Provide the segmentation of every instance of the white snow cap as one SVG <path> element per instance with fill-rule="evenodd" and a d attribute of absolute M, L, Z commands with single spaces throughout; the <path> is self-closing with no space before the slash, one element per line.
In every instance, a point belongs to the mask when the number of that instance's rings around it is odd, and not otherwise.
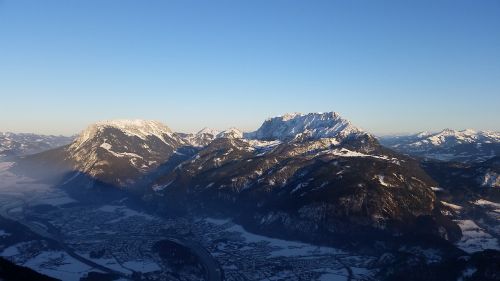
<path fill-rule="evenodd" d="M 155 136 L 164 141 L 163 135 L 172 136 L 172 131 L 168 127 L 159 121 L 145 120 L 136 119 L 132 120 L 124 120 L 113 120 L 103 121 L 97 122 L 91 125 L 84 130 L 75 141 L 72 146 L 78 147 L 84 143 L 88 140 L 93 138 L 97 133 L 107 128 L 112 128 L 120 130 L 125 134 L 131 136 L 136 136 L 142 139 L 145 139 L 149 136 Z"/>
<path fill-rule="evenodd" d="M 216 138 L 243 138 L 243 132 L 238 129 L 233 127 L 227 130 L 223 131 L 218 134 L 217 134 Z"/>
<path fill-rule="evenodd" d="M 422 138 L 409 146 L 417 147 L 425 145 L 439 146 L 454 145 L 461 143 L 491 142 L 500 142 L 500 132 L 484 131 L 476 131 L 472 129 L 467 129 L 460 131 L 447 128 L 438 133 L 426 135 L 416 135 Z"/>
<path fill-rule="evenodd" d="M 432 135 L 432 133 L 428 131 L 423 131 L 421 132 L 416 134 L 417 137 L 422 138 Z"/>
<path fill-rule="evenodd" d="M 299 116 L 302 116 L 303 114 L 296 112 L 292 112 L 294 113 L 286 113 L 283 115 L 270 118 L 266 119 L 269 120 L 270 120 L 274 118 L 282 118 L 283 121 L 287 121 L 295 118 Z M 320 114 L 322 113 L 317 113 Z"/>
<path fill-rule="evenodd" d="M 215 136 L 219 134 L 221 132 L 217 130 L 212 128 L 204 127 L 206 128 L 204 128 L 196 133 L 196 135 L 199 135 L 206 134 Z"/>
<path fill-rule="evenodd" d="M 316 139 L 323 138 L 343 138 L 355 134 L 367 134 L 364 131 L 354 126 L 347 120 L 342 118 L 338 113 L 334 112 L 320 113 L 310 113 L 306 114 L 298 113 L 291 113 L 267 119 L 257 131 L 244 135 L 248 138 L 267 140 L 289 140 L 301 137 Z"/>
<path fill-rule="evenodd" d="M 97 122 L 93 125 L 100 127 L 110 127 L 117 128 L 123 130 L 141 130 L 156 131 L 154 130 L 161 131 L 166 131 L 171 132 L 169 128 L 161 122 L 152 120 L 132 119 L 120 119 L 116 120 L 110 120 Z"/>

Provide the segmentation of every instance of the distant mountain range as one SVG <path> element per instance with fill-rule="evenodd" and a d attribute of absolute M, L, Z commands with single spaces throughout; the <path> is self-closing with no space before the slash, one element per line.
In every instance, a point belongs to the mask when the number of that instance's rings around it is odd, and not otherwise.
<path fill-rule="evenodd" d="M 381 137 L 380 140 L 382 144 L 399 152 L 419 157 L 447 161 L 470 162 L 481 162 L 500 155 L 500 132 L 486 131 L 477 131 L 469 129 L 461 131 L 446 129 L 437 133 L 432 133 L 424 132 L 412 135 L 394 136 Z"/>
<path fill-rule="evenodd" d="M 47 150 L 69 144 L 74 140 L 74 137 L 29 134 L 21 133 L 19 134 L 6 132 L 4 133 L 0 132 L 0 159 L 4 158 L 21 156 L 38 153 Z"/>

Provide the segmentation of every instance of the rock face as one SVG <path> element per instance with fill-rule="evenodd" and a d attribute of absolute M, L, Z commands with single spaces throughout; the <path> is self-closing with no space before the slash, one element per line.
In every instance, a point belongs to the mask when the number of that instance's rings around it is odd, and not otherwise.
<path fill-rule="evenodd" d="M 182 139 L 163 124 L 155 121 L 130 120 L 100 122 L 90 126 L 69 146 L 65 150 L 66 159 L 71 165 L 73 170 L 79 172 L 102 182 L 120 187 L 132 185 L 142 176 L 153 171 L 170 158 L 180 148 L 187 145 Z"/>
<path fill-rule="evenodd" d="M 347 120 L 340 117 L 341 116 L 333 111 L 328 113 L 312 113 L 306 114 L 294 113 L 267 119 L 260 128 L 255 132 L 246 134 L 245 137 L 250 139 L 290 141 L 295 139 L 308 140 L 324 138 L 328 138 L 337 139 L 339 142 L 347 138 L 367 134 L 354 126 Z"/>
<path fill-rule="evenodd" d="M 0 159 L 4 158 L 23 156 L 42 152 L 48 150 L 66 145 L 73 141 L 74 137 L 28 134 L 0 133 Z"/>
<path fill-rule="evenodd" d="M 414 135 L 390 137 L 381 137 L 381 143 L 399 152 L 415 156 L 446 161 L 473 162 L 481 162 L 496 156 L 500 156 L 500 132 L 467 130 L 459 131 L 447 129 L 437 133 L 429 133 L 425 132 Z"/>

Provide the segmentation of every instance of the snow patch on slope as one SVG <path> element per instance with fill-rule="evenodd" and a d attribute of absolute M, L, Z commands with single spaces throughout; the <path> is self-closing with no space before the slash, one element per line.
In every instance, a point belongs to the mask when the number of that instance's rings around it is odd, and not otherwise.
<path fill-rule="evenodd" d="M 170 186 L 173 182 L 173 180 L 163 185 L 156 184 L 152 186 L 153 191 L 158 192 L 163 190 Z"/>
<path fill-rule="evenodd" d="M 462 231 L 463 236 L 461 240 L 457 244 L 457 246 L 468 253 L 472 253 L 480 251 L 487 249 L 492 249 L 499 250 L 500 248 L 497 239 L 492 236 L 483 229 L 477 225 L 474 221 L 470 220 L 457 220 L 457 225 L 458 224 Z"/>
<path fill-rule="evenodd" d="M 380 184 L 384 186 L 388 187 L 392 186 L 387 182 L 385 180 L 385 176 L 383 175 L 378 175 L 376 176 Z"/>
<path fill-rule="evenodd" d="M 496 188 L 500 187 L 500 175 L 497 173 L 492 171 L 488 171 L 482 178 L 481 181 L 481 185 L 485 187 L 489 187 Z"/>
<path fill-rule="evenodd" d="M 338 156 L 343 157 L 369 157 L 384 160 L 388 160 L 397 161 L 397 159 L 395 158 L 390 158 L 386 156 L 372 155 L 350 150 L 345 148 L 340 148 L 342 149 L 338 149 L 328 150 L 319 154 L 326 154 Z"/>

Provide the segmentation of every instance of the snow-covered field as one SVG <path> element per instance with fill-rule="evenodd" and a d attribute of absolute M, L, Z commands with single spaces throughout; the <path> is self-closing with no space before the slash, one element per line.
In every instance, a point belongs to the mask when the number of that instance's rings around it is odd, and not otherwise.
<path fill-rule="evenodd" d="M 335 248 L 318 246 L 306 243 L 279 239 L 269 237 L 255 234 L 248 232 L 240 225 L 234 223 L 228 219 L 224 219 L 204 218 L 206 222 L 226 227 L 224 231 L 236 233 L 240 234 L 245 241 L 244 245 L 251 248 L 251 245 L 267 244 L 268 248 L 272 249 L 269 258 L 292 258 L 305 261 L 326 256 L 337 257 L 334 263 L 329 264 L 332 267 L 324 267 L 320 269 L 315 269 L 312 271 L 320 272 L 321 276 L 319 280 L 348 280 L 348 272 L 342 263 L 347 264 L 353 272 L 352 280 L 368 280 L 372 278 L 375 272 L 369 269 L 369 266 L 365 266 L 370 262 L 370 257 L 361 256 L 357 256 Z M 279 276 L 275 276 L 277 280 L 284 280 Z M 216 257 L 216 253 L 211 253 Z"/>
<path fill-rule="evenodd" d="M 23 242 L 5 248 L 0 254 L 0 256 L 10 259 L 16 263 L 30 268 L 36 271 L 58 279 L 72 281 L 77 281 L 88 272 L 93 271 L 91 267 L 69 256 L 66 252 L 50 250 L 33 251 L 33 246 L 31 242 Z"/>
<path fill-rule="evenodd" d="M 486 227 L 487 231 L 498 237 L 500 234 L 500 204 L 495 202 L 489 201 L 484 199 L 480 199 L 470 203 L 472 203 L 481 208 L 484 212 L 485 217 L 481 221 L 481 226 Z"/>
<path fill-rule="evenodd" d="M 77 281 L 86 274 L 91 271 L 97 271 L 91 268 L 87 265 L 82 263 L 68 255 L 67 253 L 59 251 L 45 251 L 27 261 L 23 265 L 30 268 L 34 269 L 39 272 L 58 279 L 71 281 L 73 280 Z"/>
<path fill-rule="evenodd" d="M 131 209 L 124 206 L 110 205 L 105 205 L 97 209 L 100 211 L 114 213 L 120 214 L 120 218 L 112 221 L 109 221 L 109 223 L 113 223 L 135 216 L 140 217 L 143 219 L 147 220 L 151 220 L 155 219 L 154 217 L 148 214 L 136 211 Z"/>
<path fill-rule="evenodd" d="M 144 273 L 152 272 L 161 270 L 161 268 L 155 261 L 149 260 L 139 260 L 129 261 L 122 263 L 118 262 L 115 258 L 92 258 L 86 253 L 80 253 L 80 256 L 84 257 L 98 264 L 106 267 L 113 270 L 126 274 L 132 274 L 134 271 Z"/>
<path fill-rule="evenodd" d="M 225 231 L 235 232 L 240 233 L 245 240 L 246 243 L 255 243 L 264 242 L 269 244 L 274 250 L 272 253 L 273 256 L 285 256 L 289 257 L 294 256 L 305 256 L 327 254 L 345 254 L 344 252 L 338 249 L 327 247 L 321 247 L 299 242 L 277 239 L 255 234 L 246 231 L 242 226 L 233 223 L 228 219 L 220 219 L 206 218 L 205 220 L 210 223 L 221 225 L 229 224 L 231 226 L 225 229 Z"/>
<path fill-rule="evenodd" d="M 500 250 L 498 240 L 489 234 L 483 229 L 477 225 L 474 221 L 470 220 L 457 220 L 457 224 L 458 224 L 462 231 L 463 236 L 461 240 L 457 244 L 458 247 L 467 252 L 470 253 L 481 251 L 487 249 L 493 249 Z"/>
<path fill-rule="evenodd" d="M 23 210 L 26 206 L 42 204 L 61 205 L 75 201 L 68 197 L 66 193 L 61 190 L 53 188 L 49 185 L 38 182 L 30 178 L 18 176 L 8 170 L 15 164 L 11 162 L 0 162 L 0 208 L 3 214 L 12 217 L 17 217 L 17 215 L 21 215 Z M 34 252 L 28 247 L 30 242 L 24 242 L 9 246 L 0 251 L 0 256 L 13 260 L 17 263 L 30 268 L 47 275 L 63 280 L 76 281 L 89 272 L 90 268 L 86 265 L 71 257 L 66 252 L 40 249 Z M 11 234 L 3 230 L 0 230 L 0 239 Z"/>
<path fill-rule="evenodd" d="M 149 260 L 135 260 L 133 261 L 128 261 L 124 263 L 123 262 L 123 267 L 127 268 L 134 271 L 144 273 L 152 272 L 161 270 L 161 268 L 156 262 Z"/>

